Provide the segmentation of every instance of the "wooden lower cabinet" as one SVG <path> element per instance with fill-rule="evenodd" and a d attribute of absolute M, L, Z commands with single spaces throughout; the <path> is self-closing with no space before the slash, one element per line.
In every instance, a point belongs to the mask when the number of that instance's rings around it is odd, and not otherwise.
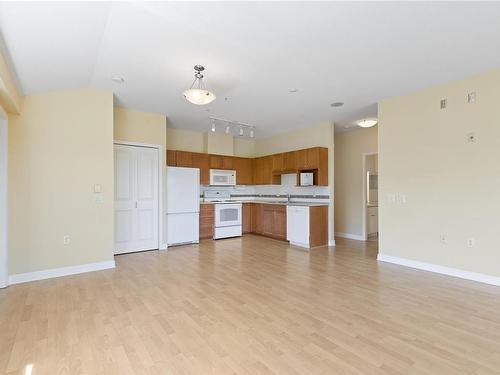
<path fill-rule="evenodd" d="M 242 206 L 242 232 L 243 234 L 252 232 L 252 203 L 243 203 Z"/>
<path fill-rule="evenodd" d="M 200 204 L 200 208 L 199 231 L 199 235 L 200 239 L 204 239 L 213 238 L 214 232 L 214 204 Z"/>
<path fill-rule="evenodd" d="M 328 206 L 313 206 L 309 208 L 309 247 L 323 246 L 328 245 Z"/>
<path fill-rule="evenodd" d="M 262 219 L 262 212 L 263 204 L 255 203 L 251 203 L 251 232 L 257 234 L 263 234 Z"/>
<path fill-rule="evenodd" d="M 267 204 L 263 204 L 262 215 L 262 233 L 263 235 L 281 240 L 286 240 L 287 227 L 286 214 L 286 205 Z"/>

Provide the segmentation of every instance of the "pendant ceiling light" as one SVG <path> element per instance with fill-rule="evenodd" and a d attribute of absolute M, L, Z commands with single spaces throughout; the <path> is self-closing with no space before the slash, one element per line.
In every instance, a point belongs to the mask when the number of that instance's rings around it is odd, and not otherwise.
<path fill-rule="evenodd" d="M 204 74 L 203 76 L 202 72 L 206 69 L 201 65 L 194 65 L 195 73 L 195 79 L 192 84 L 190 88 L 184 92 L 184 97 L 190 102 L 197 105 L 205 105 L 211 102 L 216 99 L 215 94 L 205 89 L 203 81 Z"/>

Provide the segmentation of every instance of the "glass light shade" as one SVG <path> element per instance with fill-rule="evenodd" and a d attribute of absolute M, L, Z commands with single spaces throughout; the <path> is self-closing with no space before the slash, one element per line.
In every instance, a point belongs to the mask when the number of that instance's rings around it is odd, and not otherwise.
<path fill-rule="evenodd" d="M 189 89 L 184 92 L 184 97 L 190 102 L 197 105 L 204 105 L 208 104 L 214 100 L 216 99 L 216 95 L 211 92 L 207 90 L 192 88 L 193 89 Z"/>
<path fill-rule="evenodd" d="M 361 120 L 357 122 L 357 123 L 360 127 L 367 128 L 374 126 L 378 123 L 378 120 L 376 119 L 364 119 L 366 120 Z"/>

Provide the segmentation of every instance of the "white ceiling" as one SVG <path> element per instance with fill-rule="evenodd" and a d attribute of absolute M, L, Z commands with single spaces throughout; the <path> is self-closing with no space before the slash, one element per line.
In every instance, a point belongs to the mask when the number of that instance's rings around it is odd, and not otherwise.
<path fill-rule="evenodd" d="M 257 125 L 257 136 L 265 136 L 327 120 L 334 121 L 340 129 L 358 119 L 376 115 L 376 104 L 379 100 L 500 66 L 500 50 L 497 46 L 500 36 L 500 3 L 488 2 L 235 2 L 130 2 L 126 3 L 66 2 L 0 2 L 0 28 L 4 50 L 14 70 L 21 92 L 26 95 L 51 90 L 91 87 L 114 90 L 117 105 L 162 113 L 169 117 L 169 127 L 206 130 L 210 127 L 209 115 Z M 201 107 L 186 102 L 181 93 L 192 84 L 194 64 L 206 65 L 206 85 L 217 94 L 217 101 Z M 330 108 L 330 102 L 345 101 L 343 108 Z M 126 81 L 120 85 L 110 80 L 114 76 L 122 76 Z M 298 93 L 288 93 L 289 88 L 298 88 Z"/>

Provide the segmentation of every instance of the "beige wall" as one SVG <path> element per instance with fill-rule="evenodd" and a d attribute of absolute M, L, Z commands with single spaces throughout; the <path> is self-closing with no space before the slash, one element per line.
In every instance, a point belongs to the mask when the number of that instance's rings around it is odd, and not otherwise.
<path fill-rule="evenodd" d="M 166 116 L 159 114 L 132 110 L 119 107 L 114 107 L 114 141 L 124 141 L 162 145 L 165 150 L 167 146 L 167 137 L 166 133 L 167 129 L 166 120 Z"/>
<path fill-rule="evenodd" d="M 113 128 L 115 141 L 122 141 L 161 145 L 163 148 L 162 155 L 163 165 L 166 165 L 167 133 L 167 128 L 166 117 L 160 114 L 133 110 L 118 107 L 114 107 L 114 123 Z"/>
<path fill-rule="evenodd" d="M 379 105 L 379 156 L 380 254 L 386 255 L 500 277 L 500 233 L 499 229 L 500 185 L 500 89 L 500 69 L 460 81 L 457 81 L 404 96 L 383 101 Z M 467 92 L 476 91 L 477 100 L 475 104 L 467 104 Z M 398 193 L 406 198 L 406 203 L 395 203 L 392 198 Z M 478 139 L 475 143 L 469 143 L 466 136 L 473 131 Z M 439 103 L 445 97 L 448 101 L 448 108 L 441 111 Z M 475 237 L 476 246 L 468 249 L 466 240 Z M 440 244 L 440 234 L 447 235 L 447 244 Z"/>
<path fill-rule="evenodd" d="M 363 235 L 363 214 L 364 206 L 363 202 L 364 182 L 363 159 L 365 153 L 377 153 L 377 126 L 370 128 L 337 133 L 335 139 L 335 184 L 334 188 L 335 194 L 335 232 L 340 235 L 361 239 Z"/>
<path fill-rule="evenodd" d="M 271 154 L 319 146 L 326 147 L 331 147 L 331 138 L 330 134 L 331 130 L 331 122 L 325 122 L 319 124 L 283 133 L 271 137 L 255 140 L 255 152 L 256 156 L 263 156 Z"/>
<path fill-rule="evenodd" d="M 28 96 L 23 98 L 21 115 L 9 115 L 9 273 L 14 274 L 112 260 L 113 252 L 113 94 L 108 92 L 86 89 Z M 96 203 L 93 192 L 94 184 L 101 184 L 104 198 L 103 203 Z M 63 235 L 71 235 L 71 244 L 63 245 Z"/>
<path fill-rule="evenodd" d="M 177 129 L 171 128 L 167 128 L 167 149 L 174 150 L 188 151 L 195 152 L 204 152 L 204 133 L 200 132 L 184 130 Z"/>
<path fill-rule="evenodd" d="M 255 155 L 255 140 L 246 138 L 235 137 L 234 140 L 234 154 L 235 156 L 246 157 L 254 157 Z"/>
<path fill-rule="evenodd" d="M 167 128 L 167 149 L 197 152 L 205 152 L 215 154 L 248 157 L 253 157 L 255 153 L 255 142 L 253 139 L 234 137 L 234 136 L 221 133 L 201 132 L 176 129 L 172 128 Z"/>
<path fill-rule="evenodd" d="M 204 135 L 204 152 L 211 154 L 216 154 L 234 156 L 234 137 L 229 134 L 223 134 L 210 132 L 206 132 Z"/>

